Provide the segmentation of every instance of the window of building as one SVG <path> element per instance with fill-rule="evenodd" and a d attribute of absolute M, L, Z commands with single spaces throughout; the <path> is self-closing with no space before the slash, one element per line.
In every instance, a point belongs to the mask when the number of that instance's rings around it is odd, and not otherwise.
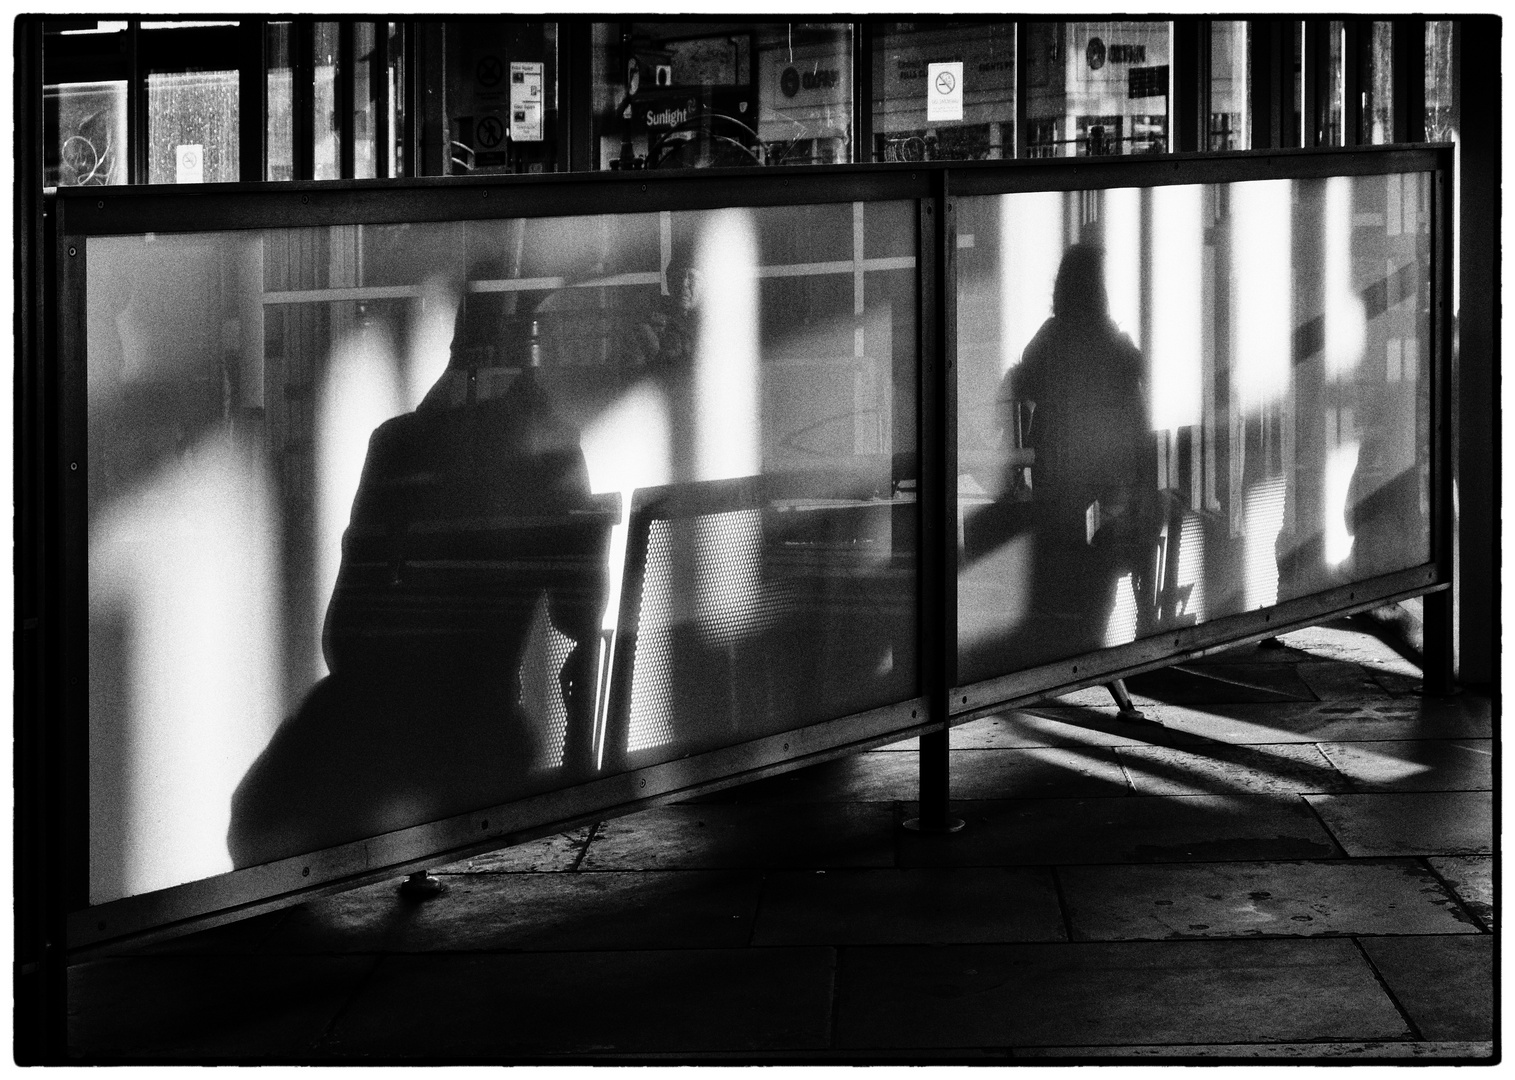
<path fill-rule="evenodd" d="M 1248 24 L 1244 21 L 1217 21 L 1211 24 L 1211 75 L 1208 149 L 1212 151 L 1242 150 L 1251 148 L 1250 115 L 1248 104 L 1249 78 L 1248 58 L 1249 40 Z"/>
<path fill-rule="evenodd" d="M 982 160 L 1014 157 L 1016 101 L 1016 44 L 1014 23 L 929 23 L 895 22 L 879 24 L 874 30 L 872 53 L 872 161 L 943 160 Z"/>
<path fill-rule="evenodd" d="M 558 129 L 558 71 L 559 27 L 555 22 L 478 21 L 443 23 L 442 40 L 446 71 L 444 100 L 447 148 L 445 174 L 554 172 L 562 168 Z"/>
<path fill-rule="evenodd" d="M 792 164 L 825 164 L 854 161 L 852 101 L 852 28 L 846 23 L 600 23 L 594 25 L 593 166 L 599 169 L 717 167 Z"/>
<path fill-rule="evenodd" d="M 1458 124 L 1453 73 L 1452 20 L 1435 20 L 1426 22 L 1425 51 L 1425 137 L 1428 142 L 1453 141 Z"/>
<path fill-rule="evenodd" d="M 1028 157 L 1099 156 L 1166 152 L 1170 149 L 1171 57 L 1171 24 L 1166 22 L 1072 22 L 1026 24 L 1026 128 L 1022 154 Z"/>

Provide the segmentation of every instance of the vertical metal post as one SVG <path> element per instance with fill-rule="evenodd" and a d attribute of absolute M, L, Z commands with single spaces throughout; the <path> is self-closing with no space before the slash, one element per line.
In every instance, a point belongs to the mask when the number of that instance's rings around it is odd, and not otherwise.
<path fill-rule="evenodd" d="M 291 112 L 292 126 L 292 180 L 313 180 L 314 174 L 315 103 L 314 98 L 314 27 L 311 18 L 297 17 L 290 21 Z"/>
<path fill-rule="evenodd" d="M 594 169 L 593 92 L 593 23 L 589 19 L 569 17 L 559 23 L 558 81 L 561 90 L 558 104 L 559 124 L 560 167 L 567 171 L 590 171 Z"/>
<path fill-rule="evenodd" d="M 1456 299 L 1456 338 L 1454 352 L 1455 473 L 1457 489 L 1455 592 L 1458 679 L 1463 683 L 1490 684 L 1496 679 L 1496 641 L 1499 630 L 1496 607 L 1497 555 L 1500 538 L 1499 495 L 1496 473 L 1500 432 L 1496 375 L 1500 368 L 1500 290 L 1501 268 L 1499 230 L 1490 224 L 1501 221 L 1501 24 L 1496 16 L 1465 16 L 1452 21 L 1453 86 L 1457 132 L 1456 180 L 1458 195 L 1456 243 L 1459 289 Z"/>
<path fill-rule="evenodd" d="M 1343 22 L 1343 45 L 1342 49 L 1343 83 L 1342 145 L 1349 147 L 1371 143 L 1371 133 L 1364 134 L 1364 113 L 1362 107 L 1362 96 L 1365 89 L 1371 86 L 1373 37 L 1371 20 L 1348 19 Z"/>
<path fill-rule="evenodd" d="M 1312 18 L 1304 21 L 1304 32 L 1301 62 L 1302 80 L 1300 113 L 1303 139 L 1301 144 L 1306 147 L 1328 146 L 1326 118 L 1329 105 L 1329 83 L 1330 61 L 1328 20 Z"/>
<path fill-rule="evenodd" d="M 1028 68 L 1029 42 L 1028 28 L 1030 24 L 1022 20 L 1015 23 L 1015 97 L 1014 104 L 1015 116 L 1011 157 L 1016 158 L 1029 156 L 1027 126 L 1027 98 L 1029 90 Z"/>
<path fill-rule="evenodd" d="M 956 680 L 956 515 L 955 226 L 948 171 L 943 168 L 931 175 L 932 191 L 922 203 L 920 216 L 921 356 L 918 500 L 920 513 L 920 629 L 922 686 L 929 720 L 942 722 L 943 729 L 919 737 L 919 815 L 904 822 L 906 828 L 923 833 L 950 833 L 960 830 L 964 823 L 950 814 L 950 748 L 946 725 L 950 712 L 949 693 Z"/>
<path fill-rule="evenodd" d="M 128 20 L 126 36 L 128 54 L 127 119 L 127 184 L 148 184 L 147 103 L 146 75 L 141 65 L 141 20 Z"/>
<path fill-rule="evenodd" d="M 1393 143 L 1417 143 L 1425 140 L 1424 93 L 1426 19 L 1397 18 L 1392 21 L 1392 51 Z"/>
<path fill-rule="evenodd" d="M 239 161 L 238 178 L 242 183 L 266 180 L 267 89 L 266 58 L 267 19 L 249 19 L 241 20 L 238 29 L 239 98 L 238 102 L 239 132 Z"/>
<path fill-rule="evenodd" d="M 856 162 L 872 162 L 876 160 L 872 119 L 872 107 L 874 95 L 872 58 L 874 27 L 860 13 L 852 25 L 853 72 L 852 121 L 852 140 L 851 161 Z"/>
<path fill-rule="evenodd" d="M 1196 18 L 1177 18 L 1173 24 L 1173 42 L 1171 76 L 1173 115 L 1172 148 L 1179 152 L 1194 152 L 1208 149 L 1210 71 L 1210 21 Z"/>
<path fill-rule="evenodd" d="M 423 129 L 421 114 L 425 82 L 421 51 L 421 29 L 419 23 L 407 20 L 401 23 L 402 52 L 399 78 L 400 88 L 399 99 L 402 103 L 402 136 L 399 175 L 409 177 L 421 176 L 421 133 Z"/>
<path fill-rule="evenodd" d="M 338 43 L 334 84 L 334 106 L 337 116 L 338 148 L 338 176 L 343 179 L 355 178 L 355 105 L 357 98 L 354 34 L 354 22 L 348 18 L 338 22 Z"/>

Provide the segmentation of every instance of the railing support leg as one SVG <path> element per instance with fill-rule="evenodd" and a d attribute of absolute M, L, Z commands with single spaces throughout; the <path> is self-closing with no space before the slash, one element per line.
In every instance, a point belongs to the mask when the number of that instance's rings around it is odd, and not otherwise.
<path fill-rule="evenodd" d="M 903 826 L 916 832 L 941 834 L 957 832 L 964 827 L 964 821 L 950 813 L 950 764 L 949 731 L 942 730 L 921 735 L 919 741 L 919 816 L 906 821 Z"/>
<path fill-rule="evenodd" d="M 1451 588 L 1424 595 L 1422 602 L 1422 656 L 1423 678 L 1421 692 L 1428 696 L 1444 697 L 1455 693 L 1453 633 L 1453 597 Z"/>

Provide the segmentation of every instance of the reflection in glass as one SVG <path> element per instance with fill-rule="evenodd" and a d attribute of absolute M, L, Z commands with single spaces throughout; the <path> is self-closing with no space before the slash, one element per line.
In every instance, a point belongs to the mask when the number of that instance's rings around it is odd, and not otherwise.
<path fill-rule="evenodd" d="M 125 81 L 49 85 L 44 88 L 44 120 L 46 131 L 46 186 L 101 186 L 126 183 L 127 118 Z"/>
<path fill-rule="evenodd" d="M 94 238 L 87 243 L 91 901 L 96 903 L 480 809 L 527 795 L 907 699 L 916 693 L 915 259 L 913 203 L 845 204 L 768 209 Z"/>
<path fill-rule="evenodd" d="M 230 71 L 149 73 L 148 77 L 148 183 L 202 182 L 236 182 L 239 178 L 239 155 L 238 72 Z"/>
<path fill-rule="evenodd" d="M 958 542 L 959 682 L 967 683 L 1419 565 L 1429 557 L 1429 338 L 1429 177 L 1413 174 L 966 198 L 959 201 Z"/>
<path fill-rule="evenodd" d="M 1010 22 L 978 23 L 954 22 L 904 23 L 886 22 L 873 25 L 873 161 L 1001 159 L 1014 156 L 1015 86 L 1015 24 Z M 927 100 L 933 63 L 963 63 L 964 82 L 960 117 L 951 121 L 928 116 Z"/>
<path fill-rule="evenodd" d="M 1024 57 L 1027 79 L 1026 126 L 1023 157 L 1094 156 L 1166 152 L 1169 147 L 1170 48 L 1171 24 L 1166 22 L 1027 22 Z"/>
<path fill-rule="evenodd" d="M 1248 22 L 1240 20 L 1216 20 L 1211 23 L 1211 51 L 1209 149 L 1214 151 L 1251 149 L 1250 112 L 1248 102 Z"/>

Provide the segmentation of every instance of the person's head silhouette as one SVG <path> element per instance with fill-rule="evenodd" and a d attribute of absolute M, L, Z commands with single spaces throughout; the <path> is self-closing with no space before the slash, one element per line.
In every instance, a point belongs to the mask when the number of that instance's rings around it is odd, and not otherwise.
<path fill-rule="evenodd" d="M 1055 316 L 1072 318 L 1105 317 L 1108 313 L 1108 297 L 1106 292 L 1103 248 L 1094 244 L 1080 243 L 1070 247 L 1063 256 L 1055 281 L 1053 295 L 1053 312 Z"/>

